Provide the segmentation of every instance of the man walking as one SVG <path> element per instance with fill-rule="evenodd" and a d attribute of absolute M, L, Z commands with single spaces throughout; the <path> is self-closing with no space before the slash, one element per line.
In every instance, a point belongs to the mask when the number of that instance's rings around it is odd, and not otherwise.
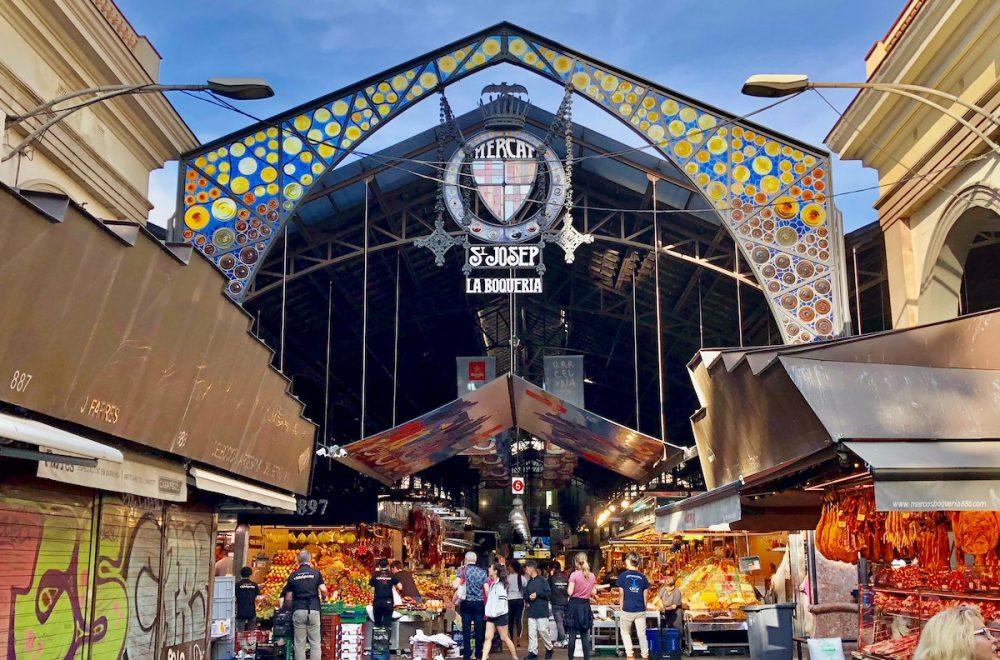
<path fill-rule="evenodd" d="M 243 567 L 240 572 L 241 578 L 235 585 L 236 615 L 236 632 L 256 631 L 256 600 L 260 593 L 260 587 L 250 579 L 253 570 L 248 567 Z"/>
<path fill-rule="evenodd" d="M 310 565 L 312 555 L 304 550 L 298 554 L 299 567 L 289 575 L 287 583 L 282 592 L 287 605 L 291 605 L 294 636 L 294 660 L 306 660 L 306 643 L 308 638 L 310 660 L 321 660 L 320 620 L 321 598 L 326 598 L 328 591 L 321 573 Z"/>
<path fill-rule="evenodd" d="M 548 619 L 549 613 L 549 602 L 551 590 L 548 581 L 540 575 L 537 563 L 533 560 L 529 560 L 526 564 L 526 572 L 529 578 L 524 590 L 524 597 L 527 605 L 528 627 L 528 654 L 525 660 L 538 660 L 539 636 L 545 648 L 545 660 L 551 660 L 553 653 L 553 646 L 550 635 Z"/>
<path fill-rule="evenodd" d="M 465 554 L 464 566 L 460 570 L 455 582 L 455 587 L 462 596 L 458 608 L 462 620 L 463 642 L 463 660 L 470 660 L 472 656 L 472 643 L 474 638 L 477 660 L 481 658 L 485 637 L 485 586 L 488 573 L 477 565 L 477 554 L 471 551 Z"/>
<path fill-rule="evenodd" d="M 375 571 L 368 584 L 373 588 L 373 618 L 375 627 L 388 628 L 392 622 L 395 601 L 394 592 L 398 592 L 401 588 L 399 580 L 395 574 L 391 572 L 388 560 L 383 558 L 378 560 Z"/>
<path fill-rule="evenodd" d="M 639 559 L 638 555 L 630 552 L 625 559 L 626 569 L 619 574 L 616 582 L 619 592 L 621 610 L 620 617 L 620 627 L 627 660 L 634 660 L 634 654 L 631 636 L 631 630 L 634 625 L 638 637 L 642 660 L 647 660 L 649 655 L 648 642 L 646 635 L 646 594 L 650 584 L 646 576 L 638 571 Z"/>
<path fill-rule="evenodd" d="M 556 646 L 563 647 L 567 645 L 567 637 L 565 625 L 566 606 L 569 600 L 568 591 L 568 577 L 563 570 L 559 560 L 553 560 L 550 565 L 549 583 L 550 587 L 550 600 L 553 617 L 556 623 L 557 635 Z"/>

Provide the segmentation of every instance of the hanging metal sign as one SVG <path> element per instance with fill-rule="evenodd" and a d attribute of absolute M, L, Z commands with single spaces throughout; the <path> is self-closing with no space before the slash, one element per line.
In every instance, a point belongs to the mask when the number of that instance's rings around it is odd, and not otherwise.
<path fill-rule="evenodd" d="M 463 245 L 465 253 L 466 294 L 500 294 L 541 293 L 544 270 L 543 250 L 545 242 L 557 242 L 565 249 L 567 262 L 572 263 L 574 249 L 583 242 L 592 242 L 592 236 L 579 234 L 571 225 L 572 136 L 570 128 L 568 91 L 553 123 L 544 139 L 524 130 L 529 104 L 524 86 L 502 84 L 485 86 L 480 104 L 484 117 L 484 130 L 466 139 L 459 133 L 446 100 L 442 97 L 443 130 L 439 134 L 439 154 L 443 154 L 443 141 L 449 137 L 459 141 L 459 146 L 445 165 L 434 233 L 416 242 L 434 252 L 437 265 L 443 265 L 445 253 L 454 245 Z M 565 166 L 551 145 L 560 129 L 564 129 L 568 156 Z M 465 234 L 457 237 L 444 231 L 444 210 Z M 562 218 L 564 227 L 556 233 L 553 229 Z"/>

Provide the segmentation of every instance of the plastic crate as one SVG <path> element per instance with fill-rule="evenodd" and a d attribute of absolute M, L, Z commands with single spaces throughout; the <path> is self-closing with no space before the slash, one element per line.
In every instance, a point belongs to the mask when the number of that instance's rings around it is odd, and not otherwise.
<path fill-rule="evenodd" d="M 258 644 L 262 644 L 267 642 L 269 638 L 269 632 L 259 630 L 257 631 L 248 631 L 235 633 L 235 637 L 234 652 L 239 652 L 243 650 L 250 652 L 255 652 Z"/>

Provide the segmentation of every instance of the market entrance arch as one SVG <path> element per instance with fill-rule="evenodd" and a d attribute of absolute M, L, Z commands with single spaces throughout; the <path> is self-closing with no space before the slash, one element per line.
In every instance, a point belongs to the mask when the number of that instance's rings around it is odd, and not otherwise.
<path fill-rule="evenodd" d="M 225 273 L 227 294 L 241 301 L 276 236 L 315 183 L 383 124 L 436 91 L 482 69 L 506 62 L 531 70 L 600 106 L 635 131 L 682 171 L 714 207 L 763 291 L 784 340 L 793 344 L 841 335 L 847 322 L 841 222 L 831 199 L 830 160 L 826 153 L 729 115 L 508 23 L 502 23 L 362 81 L 210 143 L 181 157 L 178 210 L 171 228 L 171 239 L 190 243 Z"/>

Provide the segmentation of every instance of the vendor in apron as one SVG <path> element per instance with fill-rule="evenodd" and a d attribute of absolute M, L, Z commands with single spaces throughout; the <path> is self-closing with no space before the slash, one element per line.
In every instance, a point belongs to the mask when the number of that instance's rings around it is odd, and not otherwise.
<path fill-rule="evenodd" d="M 663 626 L 680 630 L 683 626 L 683 610 L 682 593 L 680 589 L 681 580 L 678 578 L 668 577 L 664 586 L 659 592 L 658 597 L 662 604 Z"/>

